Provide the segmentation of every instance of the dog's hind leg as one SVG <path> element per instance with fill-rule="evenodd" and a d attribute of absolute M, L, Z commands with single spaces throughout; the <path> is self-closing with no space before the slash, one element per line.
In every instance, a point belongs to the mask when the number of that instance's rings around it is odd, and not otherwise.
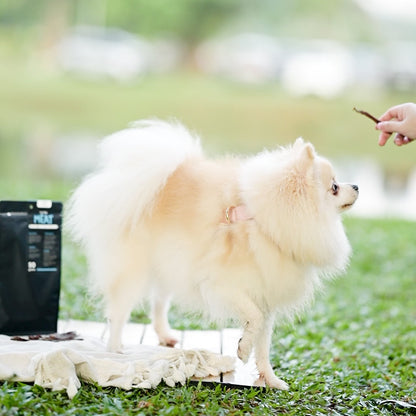
<path fill-rule="evenodd" d="M 138 285 L 125 284 L 119 285 L 111 290 L 105 298 L 106 306 L 106 312 L 109 323 L 109 338 L 107 346 L 107 349 L 112 352 L 121 352 L 122 348 L 122 331 L 124 326 L 128 320 L 131 312 L 139 299 L 141 293 L 143 293 L 143 288 Z"/>
<path fill-rule="evenodd" d="M 122 351 L 122 345 L 121 341 L 122 337 L 122 331 L 124 326 L 128 319 L 131 310 L 120 313 L 119 311 L 118 313 L 110 312 L 108 314 L 108 318 L 110 330 L 109 341 L 108 339 L 107 349 L 112 352 L 116 352 L 121 353 Z"/>
<path fill-rule="evenodd" d="M 168 320 L 168 313 L 170 302 L 169 296 L 160 294 L 161 293 L 155 293 L 153 298 L 152 311 L 152 320 L 155 331 L 157 333 L 160 345 L 168 346 L 173 347 L 177 344 L 178 340 L 171 334 L 171 329 Z"/>

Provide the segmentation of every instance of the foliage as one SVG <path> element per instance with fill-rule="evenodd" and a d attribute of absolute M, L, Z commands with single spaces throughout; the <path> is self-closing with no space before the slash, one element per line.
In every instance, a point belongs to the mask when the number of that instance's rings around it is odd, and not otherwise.
<path fill-rule="evenodd" d="M 239 12 L 243 4 L 238 0 L 177 0 L 173 2 L 168 0 L 137 0 L 133 3 L 127 1 L 111 0 L 86 4 L 82 1 L 54 0 L 40 0 L 35 3 L 27 0 L 18 0 L 16 1 L 5 1 L 0 4 L 0 25 L 23 27 L 27 26 L 44 25 L 46 29 L 59 25 L 57 33 L 62 32 L 67 25 L 82 24 L 98 24 L 110 26 L 116 26 L 144 36 L 172 36 L 191 44 L 216 31 L 228 19 Z M 99 22 L 97 15 L 105 19 Z"/>
<path fill-rule="evenodd" d="M 140 33 L 141 35 L 154 36 L 169 35 L 186 41 L 190 44 L 194 44 L 206 36 L 216 31 L 228 19 L 241 9 L 241 2 L 237 0 L 177 0 L 173 2 L 169 0 L 155 0 L 151 1 L 143 0 L 139 0 L 135 2 L 134 8 L 127 7 L 126 3 L 115 1 L 108 1 L 108 21 L 110 25 L 125 27 L 131 31 Z"/>
<path fill-rule="evenodd" d="M 109 0 L 87 4 L 81 0 L 40 0 L 36 2 L 25 0 L 4 0 L 0 5 L 0 24 L 10 27 L 15 26 L 22 28 L 39 24 L 50 25 L 62 25 L 61 31 L 67 24 L 91 24 L 97 22 L 108 26 L 116 26 L 146 36 L 173 36 L 192 44 L 204 37 L 213 33 L 239 19 L 247 20 L 248 15 L 255 16 L 260 26 L 266 27 L 273 32 L 278 31 L 282 26 L 286 28 L 286 22 L 307 19 L 315 19 L 319 23 L 329 20 L 340 23 L 347 10 L 350 18 L 361 17 L 357 6 L 349 0 L 334 2 L 330 0 L 321 1 L 319 7 L 307 0 L 297 0 L 289 2 L 276 2 L 272 0 L 263 0 L 261 9 L 255 0 L 177 0 L 173 2 L 169 0 L 137 0 L 133 2 L 122 0 Z M 99 22 L 97 15 L 105 19 Z M 51 21 L 59 15 L 59 21 Z"/>

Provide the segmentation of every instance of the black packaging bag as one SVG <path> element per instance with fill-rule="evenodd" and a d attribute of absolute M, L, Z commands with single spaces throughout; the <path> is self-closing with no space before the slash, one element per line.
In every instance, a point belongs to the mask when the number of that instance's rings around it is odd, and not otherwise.
<path fill-rule="evenodd" d="M 45 200 L 36 201 L 0 201 L 0 333 L 10 335 L 23 335 L 53 333 L 57 331 L 57 324 L 59 304 L 61 266 L 61 243 L 62 203 Z"/>

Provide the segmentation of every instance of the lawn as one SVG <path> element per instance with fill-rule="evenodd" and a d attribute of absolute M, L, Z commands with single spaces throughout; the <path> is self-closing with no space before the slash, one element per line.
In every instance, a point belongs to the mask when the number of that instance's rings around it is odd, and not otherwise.
<path fill-rule="evenodd" d="M 366 220 L 348 217 L 345 222 L 354 251 L 349 269 L 345 276 L 330 283 L 307 313 L 292 325 L 282 323 L 277 325 L 273 335 L 272 360 L 276 372 L 291 385 L 289 392 L 251 388 L 243 389 L 201 384 L 189 384 L 172 388 L 162 385 L 153 390 L 139 390 L 127 391 L 84 384 L 72 401 L 62 392 L 49 392 L 37 386 L 6 382 L 0 386 L 0 414 L 14 415 L 67 414 L 85 415 L 102 414 L 191 415 L 195 414 L 214 415 L 276 414 L 291 415 L 375 415 L 408 414 L 412 410 L 401 406 L 399 402 L 416 403 L 416 288 L 415 223 L 396 220 Z M 85 266 L 82 256 L 76 248 L 68 243 L 64 246 L 63 279 L 61 316 L 87 319 L 100 318 L 100 314 L 89 303 L 83 286 Z M 189 316 L 182 317 L 176 308 L 171 315 L 172 325 L 179 328 L 188 325 Z M 144 311 L 134 314 L 134 320 L 146 319 Z M 205 323 L 195 318 L 192 325 L 205 327 Z"/>

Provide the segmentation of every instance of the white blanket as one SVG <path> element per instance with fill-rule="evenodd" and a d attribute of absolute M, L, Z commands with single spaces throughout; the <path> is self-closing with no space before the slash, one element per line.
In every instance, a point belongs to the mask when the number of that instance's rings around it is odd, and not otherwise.
<path fill-rule="evenodd" d="M 59 390 L 66 389 L 68 396 L 72 399 L 80 386 L 80 380 L 88 382 L 95 382 L 102 386 L 110 386 L 119 387 L 127 390 L 133 388 L 152 388 L 158 385 L 162 380 L 169 386 L 173 386 L 177 383 L 185 383 L 186 379 L 193 377 L 201 378 L 234 370 L 234 358 L 200 350 L 186 350 L 182 349 L 139 345 L 128 348 L 121 354 L 107 352 L 103 343 L 93 338 L 60 342 L 44 341 L 12 341 L 9 336 L 0 335 L 0 380 L 7 380 L 31 382 L 53 390 Z"/>

